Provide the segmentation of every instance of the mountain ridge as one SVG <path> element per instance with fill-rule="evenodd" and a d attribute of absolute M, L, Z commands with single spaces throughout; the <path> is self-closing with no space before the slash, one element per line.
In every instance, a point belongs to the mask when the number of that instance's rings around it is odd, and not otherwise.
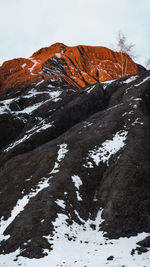
<path fill-rule="evenodd" d="M 82 87 L 66 86 L 66 80 L 54 82 L 49 79 L 33 82 L 29 75 L 28 83 L 8 87 L 0 96 L 0 219 L 0 266 L 16 267 L 22 265 L 27 267 L 36 266 L 48 266 L 79 267 L 104 266 L 108 264 L 112 267 L 121 266 L 131 267 L 144 266 L 149 267 L 150 252 L 149 248 L 150 224 L 150 179 L 150 81 L 150 71 L 142 69 L 133 75 L 105 81 L 97 82 Z M 47 71 L 60 71 L 60 77 L 62 73 L 58 56 L 57 60 L 47 61 Z M 40 57 L 43 51 L 39 50 L 35 56 Z M 54 73 L 53 78 L 59 76 Z M 56 47 L 52 48 L 56 51 Z"/>
<path fill-rule="evenodd" d="M 41 48 L 30 57 L 26 59 L 24 58 L 20 58 L 4 62 L 0 69 L 0 92 L 5 92 L 5 90 L 17 87 L 23 85 L 28 86 L 31 82 L 34 83 L 42 82 L 44 80 L 58 87 L 59 86 L 66 88 L 73 87 L 79 89 L 89 84 L 93 84 L 97 82 L 119 78 L 124 76 L 131 75 L 138 73 L 138 65 L 127 55 L 122 53 L 116 52 L 105 47 L 93 46 L 78 46 L 70 47 L 60 43 L 53 44 L 49 47 Z"/>

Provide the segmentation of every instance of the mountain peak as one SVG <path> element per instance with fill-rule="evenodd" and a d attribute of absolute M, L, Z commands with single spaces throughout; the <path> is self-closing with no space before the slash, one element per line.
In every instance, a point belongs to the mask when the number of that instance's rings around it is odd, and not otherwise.
<path fill-rule="evenodd" d="M 135 64 L 129 56 L 116 52 L 104 47 L 80 46 L 70 47 L 57 43 L 52 46 L 40 49 L 28 59 L 19 58 L 5 62 L 0 69 L 1 92 L 0 97 L 0 218 L 0 266 L 24 267 L 39 266 L 93 267 L 106 266 L 130 266 L 134 267 L 141 266 L 149 267 L 150 251 L 150 208 L 150 100 L 150 71 L 142 71 L 142 67 Z"/>
<path fill-rule="evenodd" d="M 54 84 L 63 88 L 68 88 L 71 86 L 78 89 L 86 86 L 87 85 L 92 84 L 103 81 L 110 80 L 118 78 L 125 76 L 137 74 L 138 70 L 138 66 L 128 55 L 121 53 L 112 51 L 112 50 L 105 47 L 99 46 L 87 46 L 81 45 L 70 47 L 65 45 L 61 43 L 56 43 L 48 47 L 41 48 L 30 57 L 28 58 L 20 58 L 11 60 L 4 62 L 0 69 L 0 93 L 4 92 L 8 89 L 12 89 L 24 85 L 28 85 L 32 83 L 36 84 L 42 81 L 49 81 L 52 85 Z"/>

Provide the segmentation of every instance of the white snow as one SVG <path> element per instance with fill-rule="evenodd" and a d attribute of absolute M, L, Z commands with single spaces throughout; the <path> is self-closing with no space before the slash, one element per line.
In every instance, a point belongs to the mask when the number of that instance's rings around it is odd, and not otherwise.
<path fill-rule="evenodd" d="M 25 68 L 26 64 L 25 62 L 22 66 L 23 70 Z"/>
<path fill-rule="evenodd" d="M 25 134 L 27 135 L 24 135 L 24 137 L 18 140 L 13 143 L 11 143 L 5 150 L 4 148 L 4 152 L 7 152 L 12 149 L 19 144 L 30 138 L 31 134 L 29 135 Z"/>
<path fill-rule="evenodd" d="M 66 205 L 64 201 L 65 200 L 61 200 L 57 199 L 55 202 L 57 205 L 64 209 L 65 209 Z"/>
<path fill-rule="evenodd" d="M 77 189 L 78 190 L 79 190 L 81 185 L 83 184 L 79 176 L 75 175 L 73 175 L 72 178 L 74 184 Z M 79 192 L 77 191 L 76 190 L 77 199 L 78 201 L 82 201 L 82 198 Z"/>
<path fill-rule="evenodd" d="M 18 99 L 14 98 L 10 98 L 12 99 L 8 99 L 1 101 L 0 102 L 0 114 L 4 113 L 11 112 L 9 105 L 14 101 Z"/>
<path fill-rule="evenodd" d="M 150 76 L 149 76 L 144 79 L 139 83 L 133 86 L 137 86 L 136 87 L 142 84 L 146 81 L 150 79 Z"/>
<path fill-rule="evenodd" d="M 43 130 L 47 130 L 46 129 L 54 126 L 54 121 L 48 122 L 46 122 L 46 120 L 41 118 L 41 121 L 32 128 L 26 131 L 27 135 L 28 133 L 32 133 L 32 135 L 36 132 L 37 133 Z M 37 118 L 40 119 L 40 117 Z"/>
<path fill-rule="evenodd" d="M 85 220 L 82 219 L 77 211 L 78 210 L 74 210 L 74 212 L 79 220 L 84 223 L 85 223 Z"/>
<path fill-rule="evenodd" d="M 59 150 L 58 149 L 58 154 L 57 161 L 60 162 L 64 159 L 67 152 L 68 152 L 67 145 L 68 144 L 61 144 Z"/>
<path fill-rule="evenodd" d="M 55 53 L 55 55 L 57 58 L 61 58 L 61 53 Z"/>
<path fill-rule="evenodd" d="M 43 124 L 43 126 L 39 127 L 41 128 L 36 129 L 36 133 L 41 131 L 42 130 L 46 130 L 46 129 L 51 127 L 55 125 L 53 123 L 55 122 L 53 121 L 48 123 Z"/>
<path fill-rule="evenodd" d="M 13 98 L 8 99 L 0 101 L 0 114 L 5 113 L 11 113 L 15 115 L 24 114 L 30 114 L 44 104 L 49 102 L 50 101 L 56 102 L 60 100 L 61 100 L 60 95 L 61 95 L 63 91 L 59 90 L 55 91 L 50 90 L 50 89 L 43 91 L 39 91 L 34 88 L 31 89 L 31 90 L 27 92 L 28 93 L 24 95 L 20 98 L 19 97 Z M 38 103 L 33 104 L 24 108 L 25 109 L 21 109 L 18 111 L 12 111 L 10 108 L 10 104 L 14 102 L 15 103 L 22 98 L 27 99 L 38 96 L 39 95 L 43 95 L 46 94 L 50 97 L 47 100 L 38 102 Z M 44 81 L 40 81 L 36 86 L 41 83 Z"/>
<path fill-rule="evenodd" d="M 37 133 L 39 132 L 47 129 L 54 126 L 54 124 L 53 126 L 54 121 L 47 123 L 45 123 L 44 119 L 40 124 L 34 127 L 28 131 L 26 133 L 23 137 L 10 144 L 9 145 L 5 150 L 4 148 L 4 152 L 7 152 L 12 149 L 19 144 L 22 143 L 27 140 L 33 135 L 34 135 L 35 131 Z M 33 133 L 30 133 L 31 132 Z"/>
<path fill-rule="evenodd" d="M 2 235 L 10 223 L 11 224 L 18 214 L 22 211 L 23 211 L 25 206 L 27 205 L 31 198 L 35 197 L 40 191 L 49 186 L 49 180 L 53 177 L 52 174 L 58 172 L 59 165 L 62 160 L 63 160 L 65 156 L 68 151 L 67 146 L 67 144 L 60 144 L 59 147 L 58 153 L 57 160 L 59 163 L 55 163 L 54 167 L 50 173 L 48 174 L 50 175 L 49 178 L 43 178 L 42 181 L 40 181 L 36 187 L 37 189 L 31 192 L 27 195 L 17 201 L 16 205 L 11 212 L 11 216 L 6 220 L 2 217 L 0 223 L 0 240 L 7 239 L 10 237 Z M 60 204 L 63 208 L 65 204 L 64 204 L 63 200 L 59 200 L 56 202 L 60 207 Z M 27 181 L 31 178 L 27 178 L 27 180 L 25 181 Z"/>
<path fill-rule="evenodd" d="M 55 100 L 54 99 L 59 97 L 61 95 L 62 91 L 59 90 L 55 91 L 48 90 L 44 91 L 45 90 L 41 91 L 36 90 L 38 89 L 33 88 L 29 91 L 28 91 L 26 95 L 22 97 L 27 98 L 29 98 L 34 96 L 34 97 L 38 95 L 48 94 L 49 95 L 51 100 Z M 37 85 L 43 82 L 43 81 L 44 80 L 40 81 Z"/>
<path fill-rule="evenodd" d="M 132 257 L 131 251 L 137 247 L 136 243 L 144 238 L 150 234 L 145 233 L 141 233 L 136 236 L 128 238 L 122 238 L 109 240 L 108 238 L 104 237 L 104 233 L 100 229 L 100 225 L 103 221 L 101 216 L 102 210 L 97 213 L 95 220 L 88 219 L 87 221 L 84 221 L 76 210 L 75 213 L 82 224 L 80 225 L 75 222 L 74 221 L 72 225 L 68 225 L 66 221 L 69 218 L 65 214 L 59 213 L 56 219 L 53 223 L 54 227 L 53 235 L 53 241 L 51 241 L 51 236 L 45 236 L 50 243 L 53 242 L 53 251 L 44 250 L 49 254 L 43 258 L 39 259 L 31 259 L 20 257 L 19 256 L 17 261 L 13 261 L 20 250 L 19 248 L 16 252 L 4 255 L 0 255 L 0 267 L 18 267 L 20 263 L 22 267 L 28 267 L 51 267 L 102 267 L 106 266 L 113 267 L 123 267 L 121 266 L 130 267 L 149 267 L 150 257 L 150 251 L 147 252 L 140 255 L 137 254 L 137 251 Z M 111 261 L 108 261 L 107 258 L 112 255 L 115 258 Z M 91 224 L 95 225 L 95 231 L 91 226 Z M 68 240 L 68 236 L 71 240 Z"/>
<path fill-rule="evenodd" d="M 135 113 L 134 112 L 132 109 L 131 111 L 123 113 L 122 116 L 123 117 L 127 115 L 131 115 Z"/>
<path fill-rule="evenodd" d="M 78 201 L 82 201 L 82 198 L 78 191 L 76 191 L 77 199 Z"/>
<path fill-rule="evenodd" d="M 141 98 L 136 98 L 133 100 L 137 101 L 141 101 L 143 99 Z"/>
<path fill-rule="evenodd" d="M 110 80 L 102 82 L 101 83 L 103 86 L 104 91 L 108 85 L 117 80 L 115 79 L 111 80 Z"/>
<path fill-rule="evenodd" d="M 136 109 L 137 107 L 136 103 L 134 106 L 133 104 L 133 108 Z"/>
<path fill-rule="evenodd" d="M 0 223 L 0 241 L 4 239 L 6 239 L 5 240 L 9 238 L 9 236 L 4 236 L 3 234 L 4 232 L 7 228 L 14 220 L 21 211 L 23 211 L 25 206 L 29 203 L 30 199 L 36 196 L 40 191 L 49 186 L 49 178 L 43 178 L 37 185 L 35 190 L 30 192 L 29 194 L 24 196 L 23 198 L 18 200 L 16 204 L 16 205 L 11 212 L 11 213 L 10 217 L 6 220 L 2 217 Z"/>
<path fill-rule="evenodd" d="M 136 118 L 134 122 L 132 124 L 133 126 L 137 124 L 143 125 L 144 123 L 142 121 L 138 121 L 142 119 L 140 118 Z"/>
<path fill-rule="evenodd" d="M 98 201 L 97 196 L 97 191 L 94 195 L 93 201 L 96 202 Z"/>
<path fill-rule="evenodd" d="M 44 103 L 45 103 L 49 101 L 50 100 L 56 102 L 60 100 L 61 99 L 60 96 L 62 93 L 63 92 L 59 90 L 55 91 L 48 90 L 44 91 L 39 91 L 34 88 L 33 88 L 24 96 L 22 97 L 25 98 L 30 98 L 34 96 L 34 97 L 40 95 L 48 94 L 50 98 L 45 101 Z M 36 85 L 36 86 L 42 82 L 44 82 L 42 81 L 40 82 Z M 43 102 L 41 102 L 42 103 L 43 105 Z"/>
<path fill-rule="evenodd" d="M 132 76 L 127 79 L 124 81 L 122 82 L 125 83 L 129 83 L 135 80 L 139 77 L 137 74 L 136 76 Z"/>
<path fill-rule="evenodd" d="M 45 103 L 43 102 L 39 102 L 41 103 L 37 103 L 33 105 L 29 106 L 22 110 L 15 112 L 17 114 L 24 114 L 22 113 L 30 114 L 37 109 L 43 104 Z"/>
<path fill-rule="evenodd" d="M 49 84 L 48 83 L 47 88 L 54 88 L 55 86 L 51 84 Z"/>
<path fill-rule="evenodd" d="M 32 75 L 36 75 L 37 74 L 33 73 L 34 68 L 39 64 L 39 62 L 31 57 L 27 59 L 31 60 L 33 63 L 33 64 L 31 68 L 29 68 L 29 70 Z"/>
<path fill-rule="evenodd" d="M 59 172 L 60 162 L 64 159 L 66 154 L 69 150 L 67 148 L 67 144 L 62 144 L 60 145 L 59 146 L 58 154 L 57 159 L 57 161 L 56 161 L 52 170 L 50 173 L 51 174 L 57 173 Z"/>
<path fill-rule="evenodd" d="M 92 126 L 94 124 L 92 122 L 84 121 L 83 124 L 84 124 L 83 127 L 86 128 Z"/>
<path fill-rule="evenodd" d="M 86 164 L 83 164 L 83 167 L 88 168 L 94 168 L 93 164 L 91 163 L 93 162 L 88 161 L 90 162 L 86 162 Z"/>
<path fill-rule="evenodd" d="M 10 107 L 8 106 L 13 102 L 14 102 L 20 98 L 18 98 L 11 99 L 5 100 L 0 102 L 0 114 L 9 112 L 16 115 L 23 114 L 30 114 L 44 104 L 50 101 L 52 101 L 56 102 L 62 99 L 58 96 L 60 96 L 62 92 L 60 91 L 47 91 L 39 92 L 34 89 L 33 89 L 26 93 L 28 94 L 22 97 L 25 98 L 30 98 L 34 96 L 34 97 L 41 94 L 48 94 L 50 98 L 45 101 L 42 101 L 27 107 L 21 110 L 17 111 L 11 111 Z"/>
<path fill-rule="evenodd" d="M 49 91 L 48 93 L 50 97 L 51 100 L 55 102 L 59 101 L 60 100 L 62 99 L 59 97 L 62 93 L 62 91 Z"/>
<path fill-rule="evenodd" d="M 75 175 L 74 176 L 73 174 L 72 179 L 76 188 L 79 190 L 80 186 L 83 184 L 79 176 Z"/>
<path fill-rule="evenodd" d="M 95 88 L 95 84 L 92 86 L 85 89 L 87 90 L 85 90 L 87 93 L 88 94 Z"/>
<path fill-rule="evenodd" d="M 109 165 L 108 163 L 111 156 L 118 152 L 119 150 L 125 146 L 125 141 L 127 137 L 128 132 L 126 131 L 118 131 L 114 136 L 112 140 L 107 140 L 104 142 L 102 144 L 100 148 L 95 148 L 94 150 L 90 150 L 89 153 L 87 160 L 90 158 L 94 161 L 97 166 L 98 166 L 100 162 L 107 163 L 105 164 Z M 89 164 L 85 167 L 90 167 L 89 162 L 86 162 Z"/>
<path fill-rule="evenodd" d="M 59 171 L 59 165 L 56 161 L 53 169 L 52 168 L 51 174 L 58 173 Z"/>
<path fill-rule="evenodd" d="M 35 88 L 32 88 L 32 89 L 28 91 L 26 95 L 23 95 L 23 98 L 30 98 L 34 96 L 36 96 L 37 92 L 38 93 L 40 94 L 41 92 L 36 91 Z"/>
<path fill-rule="evenodd" d="M 44 82 L 44 79 L 43 79 L 37 83 L 36 86 L 36 87 Z"/>

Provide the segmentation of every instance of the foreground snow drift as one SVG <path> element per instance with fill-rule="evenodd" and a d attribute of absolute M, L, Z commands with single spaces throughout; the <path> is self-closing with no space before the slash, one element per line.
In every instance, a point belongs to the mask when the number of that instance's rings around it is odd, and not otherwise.
<path fill-rule="evenodd" d="M 128 238 L 120 238 L 116 240 L 111 240 L 105 237 L 104 238 L 104 234 L 100 229 L 100 225 L 103 220 L 102 220 L 101 216 L 102 210 L 100 210 L 97 215 L 96 219 L 94 220 L 83 221 L 76 210 L 76 213 L 83 224 L 80 225 L 74 222 L 72 225 L 68 225 L 66 221 L 69 218 L 63 214 L 58 214 L 58 216 L 53 224 L 54 228 L 53 232 L 54 236 L 44 236 L 51 244 L 53 243 L 51 253 L 47 250 L 43 251 L 48 254 L 44 258 L 38 259 L 31 259 L 20 257 L 16 257 L 20 251 L 19 247 L 16 252 L 5 255 L 0 255 L 0 266 L 15 267 L 19 266 L 32 267 L 32 266 L 37 267 L 50 267 L 48 266 L 54 267 L 58 266 L 69 267 L 98 267 L 102 266 L 119 267 L 149 267 L 149 263 L 150 251 L 144 254 L 139 255 L 136 251 L 134 255 L 131 255 L 131 251 L 137 247 L 136 243 L 140 240 L 146 237 L 149 234 L 143 233 L 139 234 L 136 236 Z"/>

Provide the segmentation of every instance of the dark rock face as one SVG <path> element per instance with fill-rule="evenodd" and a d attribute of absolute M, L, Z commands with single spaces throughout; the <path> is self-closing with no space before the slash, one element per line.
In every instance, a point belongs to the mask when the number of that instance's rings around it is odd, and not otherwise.
<path fill-rule="evenodd" d="M 138 242 L 137 244 L 144 247 L 150 247 L 150 236 L 147 237 L 143 240 Z"/>
<path fill-rule="evenodd" d="M 114 259 L 114 257 L 112 256 L 110 256 L 106 259 L 110 261 Z"/>
<path fill-rule="evenodd" d="M 99 226 L 110 237 L 115 238 L 134 235 L 140 232 L 150 232 L 150 226 L 150 107 L 150 96 L 149 92 L 150 80 L 150 72 L 146 71 L 138 75 L 87 86 L 78 91 L 71 87 L 64 90 L 60 87 L 51 86 L 48 81 L 26 87 L 21 87 L 8 91 L 0 97 L 0 134 L 1 138 L 0 165 L 0 198 L 1 234 L 0 253 L 7 253 L 15 251 L 19 246 L 21 250 L 21 255 L 30 258 L 39 258 L 44 256 L 43 249 L 52 250 L 54 230 L 53 223 L 60 213 L 68 216 L 67 222 L 68 226 L 75 222 L 82 225 L 89 218 L 94 219 L 99 210 L 103 208 L 102 217 L 105 221 Z M 50 235 L 50 242 L 44 237 Z M 72 241 L 75 237 L 68 236 Z"/>

